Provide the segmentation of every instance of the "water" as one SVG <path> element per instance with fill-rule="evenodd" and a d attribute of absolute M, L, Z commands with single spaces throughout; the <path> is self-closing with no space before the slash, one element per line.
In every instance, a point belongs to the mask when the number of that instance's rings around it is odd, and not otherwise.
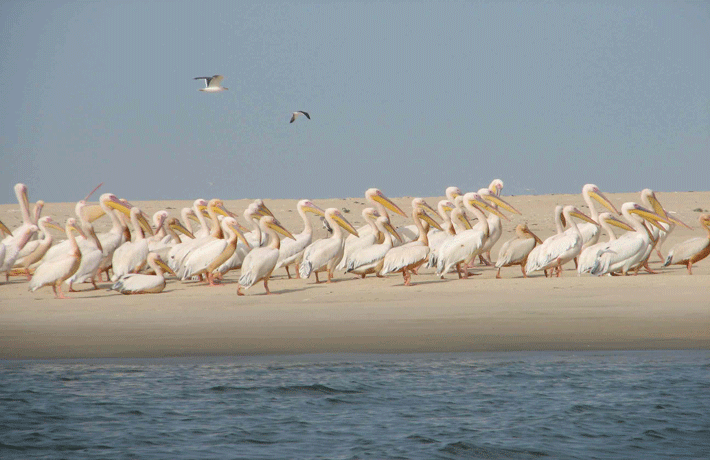
<path fill-rule="evenodd" d="M 155 459 L 401 458 L 432 459 L 481 458 L 485 459 L 710 458 L 710 351 L 535 353 L 388 355 L 331 355 L 249 358 L 244 357 L 191 359 L 46 361 L 0 361 L 0 459 L 68 458 Z"/>

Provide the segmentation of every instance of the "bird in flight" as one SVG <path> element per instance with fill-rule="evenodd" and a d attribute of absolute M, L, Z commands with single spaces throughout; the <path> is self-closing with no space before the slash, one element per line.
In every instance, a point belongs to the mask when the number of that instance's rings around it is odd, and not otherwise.
<path fill-rule="evenodd" d="M 290 121 L 290 123 L 293 123 L 296 119 L 296 118 L 302 114 L 305 115 L 310 121 L 310 116 L 307 112 L 303 111 L 296 111 L 298 112 L 293 112 Z"/>
<path fill-rule="evenodd" d="M 200 88 L 199 91 L 212 92 L 220 92 L 229 89 L 220 85 L 224 77 L 221 75 L 215 75 L 212 77 L 195 77 L 194 80 L 205 80 L 205 88 Z"/>

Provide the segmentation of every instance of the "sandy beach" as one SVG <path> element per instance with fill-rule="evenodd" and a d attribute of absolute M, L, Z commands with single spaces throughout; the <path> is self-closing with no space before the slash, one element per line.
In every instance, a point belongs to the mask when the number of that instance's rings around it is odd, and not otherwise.
<path fill-rule="evenodd" d="M 501 280 L 495 279 L 495 269 L 481 266 L 475 270 L 479 275 L 459 281 L 454 273 L 441 280 L 426 269 L 412 279 L 416 286 L 404 287 L 400 273 L 381 279 L 370 276 L 363 280 L 339 273 L 335 283 L 315 285 L 313 280 L 287 279 L 283 270 L 276 272 L 268 285 L 276 295 L 265 296 L 261 282 L 247 291 L 246 297 L 236 297 L 238 272 L 229 272 L 220 288 L 170 279 L 162 294 L 126 296 L 107 290 L 111 283 L 99 283 L 100 290 L 90 290 L 90 284 L 81 284 L 70 300 L 56 300 L 49 286 L 31 294 L 23 277 L 11 277 L 10 282 L 0 285 L 0 359 L 84 358 L 89 357 L 146 357 L 343 352 L 438 352 L 451 351 L 669 349 L 710 348 L 710 258 L 696 264 L 690 277 L 683 266 L 667 267 L 659 275 L 643 274 L 627 277 L 578 277 L 570 262 L 561 278 L 547 279 L 539 272 L 524 280 L 519 267 L 503 268 Z M 512 237 L 514 225 L 525 222 L 542 239 L 554 233 L 552 210 L 556 204 L 574 204 L 585 210 L 581 195 L 503 196 L 523 214 L 511 217 L 492 252 L 494 260 L 502 243 Z M 663 246 L 664 256 L 675 243 L 706 232 L 697 226 L 698 210 L 710 209 L 710 192 L 658 192 L 661 204 L 695 229 L 676 228 Z M 364 198 L 322 199 L 311 197 L 318 206 L 340 208 L 355 227 L 362 225 L 361 209 L 366 206 Z M 293 232 L 301 232 L 302 223 L 295 209 L 296 200 L 266 200 L 266 204 L 283 224 Z M 192 205 L 191 201 L 132 202 L 149 214 L 163 208 L 177 218 L 181 208 Z M 47 203 L 42 213 L 62 222 L 73 213 L 74 203 Z M 22 221 L 17 204 L 0 205 L 0 220 L 13 229 Z M 625 201 L 639 201 L 639 193 L 606 194 L 618 208 Z M 225 200 L 226 208 L 239 214 L 252 200 Z M 392 199 L 408 213 L 411 209 L 411 196 Z M 95 222 L 96 231 L 106 231 L 111 224 L 104 217 Z M 317 218 L 312 217 L 317 237 L 326 236 Z M 659 270 L 661 263 L 656 254 L 651 256 L 651 267 Z M 397 216 L 392 220 L 397 227 L 411 223 Z M 427 202 L 434 206 L 442 197 L 428 197 Z"/>

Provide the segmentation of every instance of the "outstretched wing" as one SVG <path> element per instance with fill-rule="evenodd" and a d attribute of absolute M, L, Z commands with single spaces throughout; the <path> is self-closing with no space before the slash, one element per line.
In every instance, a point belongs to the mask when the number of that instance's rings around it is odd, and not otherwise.
<path fill-rule="evenodd" d="M 221 86 L 221 83 L 224 77 L 221 75 L 215 75 L 207 81 L 209 87 L 217 87 Z"/>
<path fill-rule="evenodd" d="M 213 79 L 210 77 L 196 77 L 193 79 L 197 80 L 201 80 L 199 79 L 205 80 L 205 87 L 208 87 L 211 79 Z"/>

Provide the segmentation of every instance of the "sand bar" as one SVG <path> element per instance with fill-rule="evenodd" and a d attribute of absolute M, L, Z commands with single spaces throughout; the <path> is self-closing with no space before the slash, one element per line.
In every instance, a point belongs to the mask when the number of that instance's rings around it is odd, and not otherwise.
<path fill-rule="evenodd" d="M 49 287 L 30 294 L 25 280 L 15 277 L 0 286 L 0 359 L 188 356 L 341 352 L 434 352 L 457 351 L 663 349 L 710 349 L 710 259 L 699 263 L 690 277 L 682 266 L 668 268 L 658 275 L 643 274 L 633 277 L 578 277 L 570 263 L 561 279 L 546 279 L 540 274 L 524 280 L 517 266 L 502 270 L 503 280 L 496 280 L 494 269 L 481 267 L 478 276 L 460 282 L 453 274 L 441 281 L 427 270 L 414 278 L 415 287 L 403 287 L 401 275 L 361 280 L 339 273 L 336 283 L 315 285 L 313 280 L 287 280 L 284 272 L 278 272 L 269 285 L 279 295 L 265 296 L 262 285 L 253 286 L 242 299 L 235 296 L 238 273 L 230 272 L 220 288 L 170 280 L 162 295 L 125 296 L 104 290 L 86 291 L 91 285 L 79 285 L 71 300 L 55 300 Z M 514 224 L 525 222 L 543 239 L 553 233 L 552 210 L 555 204 L 575 204 L 584 210 L 581 195 L 509 196 L 505 198 L 524 213 L 505 223 L 503 236 L 493 251 L 494 259 L 502 242 L 511 237 Z M 710 209 L 710 192 L 659 193 L 662 204 L 696 229 L 675 229 L 664 246 L 664 253 L 678 241 L 705 234 L 697 225 L 697 208 Z M 294 206 L 297 200 L 266 200 L 267 205 L 287 227 L 297 232 L 302 228 Z M 355 226 L 362 225 L 363 198 L 313 200 L 322 207 L 348 208 L 347 216 Z M 149 213 L 165 208 L 175 217 L 190 201 L 133 202 Z M 47 203 L 44 212 L 62 223 L 73 211 L 73 203 Z M 0 219 L 12 228 L 21 222 L 16 204 L 0 206 Z M 606 194 L 618 207 L 625 201 L 638 200 L 638 194 Z M 252 200 L 225 200 L 226 207 L 238 213 Z M 412 197 L 394 200 L 408 212 Z M 109 228 L 105 218 L 97 221 L 97 232 Z M 326 236 L 316 219 L 317 237 Z M 656 255 L 651 258 L 653 269 L 661 265 Z M 409 224 L 404 218 L 396 217 L 395 225 Z M 441 196 L 426 199 L 434 206 Z"/>

